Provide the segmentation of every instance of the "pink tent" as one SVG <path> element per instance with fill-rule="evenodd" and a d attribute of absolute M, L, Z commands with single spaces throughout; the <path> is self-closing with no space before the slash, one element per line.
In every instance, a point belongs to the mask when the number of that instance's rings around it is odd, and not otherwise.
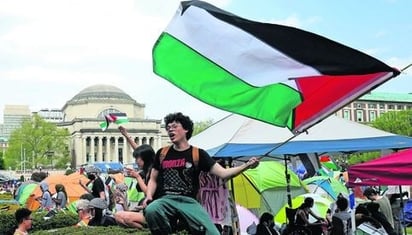
<path fill-rule="evenodd" d="M 364 185 L 368 186 L 387 185 L 412 185 L 412 149 L 408 149 L 403 151 L 394 153 L 380 158 L 363 163 L 354 165 L 349 167 L 348 171 L 349 179 L 349 185 Z"/>
<path fill-rule="evenodd" d="M 255 215 L 249 210 L 248 209 L 237 204 L 236 203 L 236 207 L 239 219 L 241 233 L 243 234 L 247 234 L 247 227 L 254 223 L 257 225 L 259 222 L 259 218 Z"/>

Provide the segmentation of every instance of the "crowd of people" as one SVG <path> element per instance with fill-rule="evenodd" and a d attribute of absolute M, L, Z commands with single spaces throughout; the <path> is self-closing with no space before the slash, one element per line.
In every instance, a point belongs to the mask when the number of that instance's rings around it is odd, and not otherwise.
<path fill-rule="evenodd" d="M 282 228 L 276 227 L 273 222 L 274 216 L 267 212 L 263 213 L 260 218 L 259 223 L 256 228 L 248 234 L 263 235 L 293 234 L 314 235 L 354 235 L 353 223 L 348 199 L 340 193 L 333 207 L 336 210 L 329 209 L 325 217 L 319 216 L 312 211 L 315 202 L 313 198 L 309 197 L 305 198 L 304 202 L 296 209 L 293 217 L 286 227 Z M 364 223 L 368 224 L 372 227 L 376 234 L 384 234 L 393 235 L 402 234 L 395 231 L 394 218 L 389 200 L 386 196 L 379 195 L 376 189 L 369 187 L 364 190 L 364 196 L 370 201 L 359 204 L 354 210 L 354 224 L 357 227 Z"/>
<path fill-rule="evenodd" d="M 107 186 L 100 175 L 98 170 L 91 167 L 85 170 L 89 182 L 78 181 L 86 192 L 76 203 L 79 220 L 75 227 L 92 226 L 104 226 L 117 225 L 139 229 L 148 228 L 152 234 L 170 234 L 181 228 L 193 234 L 217 235 L 221 233 L 218 225 L 213 222 L 206 210 L 198 200 L 199 182 L 199 174 L 204 171 L 225 181 L 248 169 L 256 167 L 259 163 L 258 158 L 253 157 L 243 164 L 228 168 L 218 163 L 203 150 L 190 145 L 188 141 L 191 137 L 193 132 L 193 121 L 187 116 L 180 113 L 170 113 L 164 118 L 166 131 L 172 144 L 155 152 L 150 145 L 138 145 L 130 138 L 126 129 L 120 126 L 119 130 L 134 150 L 133 155 L 138 166 L 138 171 L 126 168 L 128 176 L 135 178 L 137 182 L 136 189 L 144 193 L 145 197 L 135 206 L 131 206 L 127 199 L 127 186 L 117 185 L 111 196 L 112 190 L 107 190 Z M 36 199 L 40 202 L 40 209 L 49 211 L 54 209 L 63 210 L 67 205 L 67 193 L 62 185 L 56 186 L 56 192 L 55 196 L 50 193 L 47 183 L 43 181 L 40 185 L 43 194 Z M 31 224 L 25 222 L 30 218 L 30 214 L 22 213 L 19 209 L 16 213 L 16 219 L 19 224 L 16 234 L 26 234 Z"/>
<path fill-rule="evenodd" d="M 193 123 L 191 119 L 181 113 L 171 113 L 164 118 L 165 127 L 172 145 L 164 147 L 155 152 L 151 146 L 145 144 L 138 146 L 130 136 L 125 128 L 120 125 L 119 130 L 133 149 L 133 155 L 139 170 L 125 168 L 127 176 L 135 178 L 137 183 L 135 189 L 144 194 L 144 198 L 135 205 L 130 204 L 127 195 L 128 186 L 124 184 L 117 184 L 114 189 L 108 189 L 108 185 L 100 175 L 97 167 L 90 167 L 85 170 L 89 182 L 78 181 L 85 192 L 76 203 L 76 208 L 78 215 L 78 222 L 74 227 L 95 226 L 107 226 L 116 225 L 139 229 L 147 228 L 154 234 L 171 234 L 180 229 L 188 230 L 190 234 L 203 234 L 210 235 L 225 234 L 219 221 L 228 216 L 221 216 L 211 212 L 213 208 L 206 204 L 199 202 L 199 198 L 205 197 L 210 199 L 214 197 L 206 194 L 209 190 L 199 190 L 201 186 L 210 185 L 224 186 L 227 180 L 248 169 L 256 167 L 259 163 L 258 158 L 253 157 L 243 164 L 232 167 L 228 167 L 209 156 L 206 151 L 190 145 L 188 141 L 191 137 L 193 132 Z M 353 235 L 352 223 L 350 214 L 348 210 L 348 200 L 340 194 L 336 202 L 336 210 L 332 211 L 325 217 L 319 216 L 312 211 L 315 202 L 313 198 L 307 197 L 296 211 L 296 216 L 293 223 L 305 229 L 310 235 Z M 365 206 L 356 208 L 356 225 L 368 221 L 377 227 L 383 227 L 387 233 L 391 235 L 395 234 L 393 217 L 389 200 L 385 197 L 379 195 L 373 188 L 369 188 L 364 191 L 364 195 L 371 201 Z M 40 185 L 43 194 L 36 199 L 40 202 L 40 209 L 50 211 L 65 210 L 68 204 L 68 198 L 64 185 L 58 183 L 55 187 L 56 195 L 51 195 L 47 183 L 43 181 Z M 274 225 L 274 216 L 267 212 L 262 214 L 256 229 L 255 235 L 276 235 L 282 233 Z M 18 227 L 15 234 L 26 234 L 31 225 L 31 211 L 23 208 L 15 212 Z M 222 187 L 224 191 L 215 191 L 226 193 L 227 187 Z M 311 222 L 310 217 L 314 218 L 316 222 Z M 208 180 L 216 183 L 207 184 Z"/>

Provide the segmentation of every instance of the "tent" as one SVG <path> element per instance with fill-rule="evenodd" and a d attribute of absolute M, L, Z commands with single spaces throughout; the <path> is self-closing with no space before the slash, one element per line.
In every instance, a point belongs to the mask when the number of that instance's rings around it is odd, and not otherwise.
<path fill-rule="evenodd" d="M 412 185 L 412 149 L 402 151 L 398 152 L 388 155 L 363 163 L 350 166 L 348 170 L 349 180 L 349 185 L 367 185 L 371 186 L 384 185 Z"/>
<path fill-rule="evenodd" d="M 259 218 L 249 210 L 248 209 L 237 204 L 236 203 L 236 207 L 239 219 L 240 229 L 240 233 L 243 234 L 247 234 L 247 228 L 252 224 L 259 224 Z"/>
<path fill-rule="evenodd" d="M 334 200 L 336 200 L 339 194 L 341 193 L 346 196 L 350 195 L 349 194 L 348 190 L 345 185 L 342 184 L 338 179 L 326 176 L 314 176 L 303 180 L 310 192 L 313 193 L 321 195 L 325 197 L 329 197 Z"/>
<path fill-rule="evenodd" d="M 314 198 L 314 205 L 312 209 L 312 210 L 315 214 L 320 216 L 324 218 L 326 217 L 327 210 L 329 209 L 334 202 L 331 200 L 323 197 L 317 194 L 307 193 L 308 194 L 303 194 L 296 197 L 292 199 L 293 207 L 293 208 L 297 208 L 303 203 L 305 198 L 310 197 Z M 287 220 L 286 215 L 286 211 L 285 207 L 288 207 L 288 205 L 284 205 L 275 216 L 275 222 L 279 224 L 286 223 Z M 310 221 L 313 222 L 315 221 Z"/>
<path fill-rule="evenodd" d="M 269 155 L 273 156 L 286 154 L 315 153 L 321 154 L 326 153 L 368 151 L 373 151 L 391 149 L 401 149 L 412 147 L 412 138 L 394 134 L 376 129 L 365 125 L 350 121 L 333 115 L 325 119 L 316 125 L 308 129 L 306 133 L 302 133 L 286 143 L 283 143 L 294 136 L 288 129 L 278 127 L 239 115 L 231 114 L 206 129 L 202 132 L 190 139 L 190 143 L 206 150 L 211 156 L 218 157 L 232 157 Z"/>
<path fill-rule="evenodd" d="M 274 214 L 287 202 L 287 183 L 284 175 L 285 169 L 284 165 L 282 163 L 275 161 L 263 161 L 254 169 L 249 169 L 233 179 L 234 191 L 234 198 L 237 204 L 238 204 L 253 211 L 257 215 L 267 212 Z M 298 196 L 307 192 L 297 175 L 290 171 L 290 192 L 292 197 Z"/>
<path fill-rule="evenodd" d="M 79 181 L 80 179 L 84 183 L 88 181 L 86 176 L 77 172 L 75 172 L 69 175 L 59 174 L 50 175 L 42 181 L 47 182 L 49 186 L 49 190 L 52 194 L 56 193 L 55 188 L 55 184 L 63 184 L 68 195 L 68 202 L 72 202 L 79 199 L 82 194 L 87 192 L 80 186 Z M 31 210 L 35 210 L 39 208 L 39 203 L 34 199 L 37 197 L 42 195 L 42 193 L 39 185 L 37 185 L 31 194 L 34 196 L 30 196 L 26 202 L 27 208 Z"/>
<path fill-rule="evenodd" d="M 30 181 L 32 180 L 24 182 L 17 188 L 15 198 L 19 203 L 22 206 L 26 204 L 26 202 L 29 198 L 32 193 L 38 185 L 39 183 L 34 181 Z"/>
<path fill-rule="evenodd" d="M 96 162 L 92 164 L 98 168 L 99 168 L 101 173 L 109 173 L 111 171 L 123 171 L 123 165 L 119 162 Z"/>

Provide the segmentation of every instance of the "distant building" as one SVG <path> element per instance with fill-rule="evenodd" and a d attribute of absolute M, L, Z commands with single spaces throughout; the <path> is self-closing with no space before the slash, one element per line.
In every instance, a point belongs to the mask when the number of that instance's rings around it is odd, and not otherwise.
<path fill-rule="evenodd" d="M 20 128 L 23 121 L 31 118 L 31 112 L 28 106 L 26 105 L 5 105 L 4 111 L 3 114 L 3 118 L 4 122 L 2 126 L 2 132 L 1 130 L 2 136 L 0 136 L 1 137 L 5 137 L 3 138 L 9 139 L 12 132 L 16 129 Z"/>
<path fill-rule="evenodd" d="M 361 97 L 357 100 L 351 103 L 344 107 L 336 113 L 337 116 L 353 121 L 361 123 L 367 123 L 372 122 L 384 113 L 391 111 L 396 111 L 412 109 L 412 93 L 391 93 L 377 92 L 373 92 L 365 95 Z"/>
<path fill-rule="evenodd" d="M 0 153 L 1 151 L 4 157 L 5 150 L 7 149 L 8 145 L 8 140 L 4 137 L 0 137 Z"/>
<path fill-rule="evenodd" d="M 55 123 L 63 122 L 64 118 L 63 112 L 59 109 L 42 109 L 40 110 L 36 113 L 46 121 L 48 122 Z"/>
<path fill-rule="evenodd" d="M 104 161 L 109 162 L 121 162 L 125 164 L 135 163 L 132 154 L 133 150 L 127 143 L 126 139 L 121 135 L 116 124 L 111 124 L 106 131 L 102 131 L 99 124 L 105 120 L 104 115 L 110 113 L 122 112 L 127 114 L 129 122 L 123 125 L 127 128 L 130 135 L 138 145 L 145 144 L 149 144 L 156 150 L 167 144 L 168 138 L 164 130 L 161 126 L 161 120 L 157 119 L 146 119 L 144 113 L 145 105 L 137 102 L 122 90 L 116 87 L 109 85 L 97 85 L 88 87 L 81 91 L 65 104 L 62 109 L 63 115 L 63 122 L 57 123 L 58 127 L 68 129 L 71 136 L 69 146 L 72 157 L 72 166 L 78 167 L 85 164 Z"/>

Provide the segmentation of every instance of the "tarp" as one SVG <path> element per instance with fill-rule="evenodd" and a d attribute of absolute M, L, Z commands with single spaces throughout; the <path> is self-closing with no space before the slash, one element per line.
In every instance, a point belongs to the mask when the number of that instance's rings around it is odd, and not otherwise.
<path fill-rule="evenodd" d="M 349 185 L 367 185 L 371 186 L 382 185 L 412 185 L 412 149 L 406 150 L 391 154 L 363 163 L 350 166 L 348 170 L 349 180 Z"/>
<path fill-rule="evenodd" d="M 312 153 L 330 153 L 345 152 L 368 151 L 374 151 L 390 149 L 402 149 L 412 147 L 412 137 L 397 135 L 344 119 L 333 115 L 325 119 L 316 125 L 308 129 L 307 133 L 303 133 L 299 135 L 283 145 L 282 144 L 294 135 L 288 129 L 278 127 L 239 115 L 231 114 L 206 129 L 197 135 L 191 138 L 190 143 L 206 150 L 211 156 L 220 157 L 261 156 L 269 153 L 273 156 L 287 154 Z"/>

